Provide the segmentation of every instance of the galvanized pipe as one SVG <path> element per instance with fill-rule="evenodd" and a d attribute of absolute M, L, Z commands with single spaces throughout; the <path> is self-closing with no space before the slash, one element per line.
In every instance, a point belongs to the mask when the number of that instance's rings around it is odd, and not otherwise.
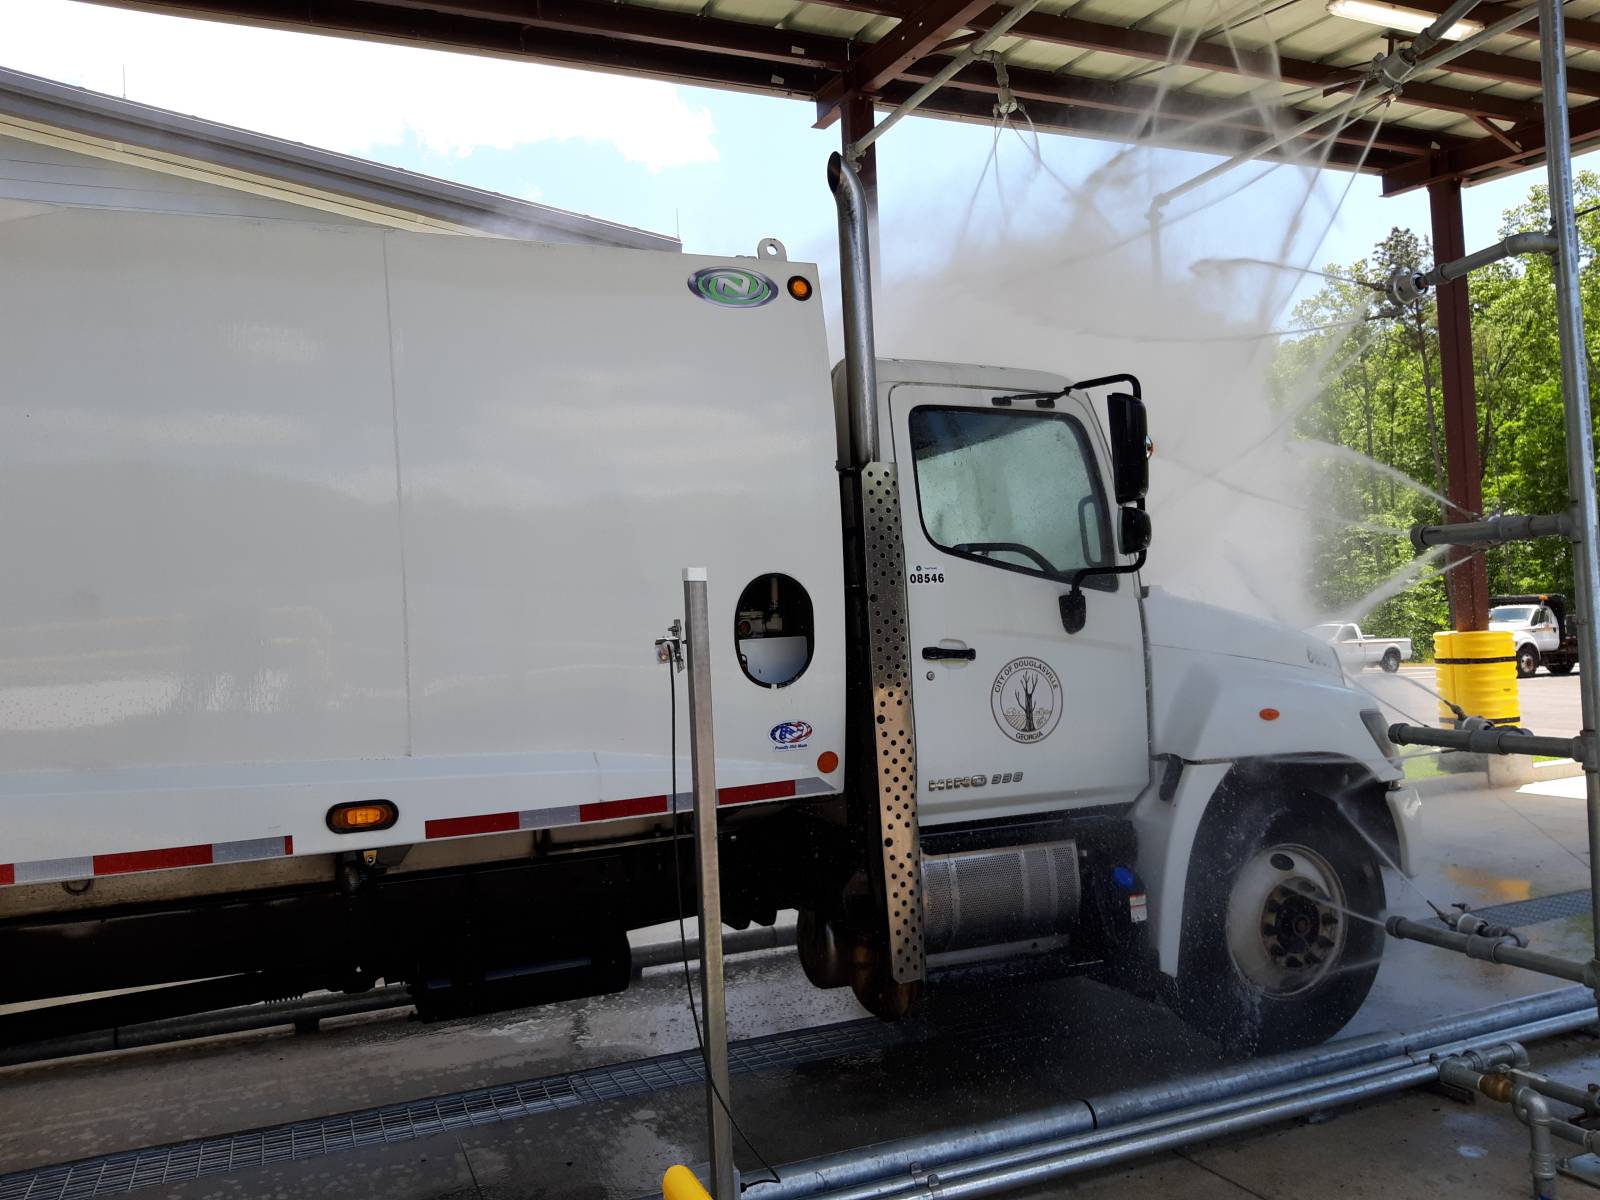
<path fill-rule="evenodd" d="M 1475 1012 L 1460 1014 L 1408 1031 L 1373 1034 L 1245 1063 L 1215 1071 L 1067 1103 L 974 1128 L 942 1131 L 789 1164 L 782 1171 L 782 1182 L 751 1184 L 750 1200 L 788 1200 L 825 1195 L 888 1196 L 930 1171 L 946 1172 L 967 1159 L 1010 1151 L 1019 1162 L 1027 1160 L 1039 1145 L 1192 1108 L 1208 1109 L 1247 1093 L 1260 1093 L 1293 1083 L 1299 1089 L 1309 1077 L 1342 1073 L 1347 1079 L 1366 1069 L 1382 1070 L 1401 1054 L 1415 1061 L 1505 1037 L 1527 1040 L 1565 1032 L 1594 1020 L 1594 996 L 1582 988 L 1569 988 L 1522 998 Z"/>
<path fill-rule="evenodd" d="M 1398 723 L 1388 728 L 1389 740 L 1397 745 L 1429 746 L 1475 753 L 1503 755 L 1516 754 L 1574 758 L 1580 761 L 1586 745 L 1581 738 L 1561 738 L 1529 734 L 1519 729 L 1493 728 L 1478 730 L 1437 728 Z"/>
<path fill-rule="evenodd" d="M 859 467 L 879 460 L 875 343 L 873 324 L 867 201 L 855 164 L 847 163 L 841 153 L 831 155 L 827 174 L 837 207 L 847 404 L 851 445 L 851 465 Z"/>
<path fill-rule="evenodd" d="M 1403 84 L 1420 69 L 1432 70 L 1533 19 L 1538 13 L 1538 6 L 1531 5 L 1510 15 L 1446 50 L 1432 55 L 1425 61 L 1420 60 L 1416 48 L 1423 41 L 1421 36 L 1410 46 L 1395 50 L 1368 68 L 1368 74 L 1349 97 L 1334 107 L 1312 115 L 1291 128 L 1156 196 L 1149 207 L 1147 217 L 1153 221 L 1170 201 L 1246 162 L 1256 159 L 1384 94 L 1398 94 Z M 1450 14 L 1470 10 L 1478 0 L 1459 0 L 1428 28 L 1443 31 L 1459 18 Z M 1381 80 L 1378 97 L 1368 89 L 1373 80 Z"/>
<path fill-rule="evenodd" d="M 697 1029 L 705 1064 L 708 1141 L 714 1200 L 738 1200 L 735 1177 L 722 942 L 721 894 L 710 654 L 713 640 L 708 612 L 706 568 L 684 568 L 683 579 L 688 675 L 690 748 L 699 893 L 702 1034 Z"/>
<path fill-rule="evenodd" d="M 1574 567 L 1576 626 L 1579 649 L 1583 741 L 1593 747 L 1600 714 L 1600 626 L 1596 622 L 1596 606 L 1600 596 L 1600 560 L 1595 541 L 1600 524 L 1596 501 L 1595 466 L 1585 338 L 1579 280 L 1579 246 L 1572 200 L 1572 176 L 1566 82 L 1563 4 L 1558 0 L 1538 0 L 1547 175 L 1552 231 L 1559 244 L 1553 260 L 1561 362 Z M 1595 958 L 1600 959 L 1600 756 L 1584 754 Z"/>
<path fill-rule="evenodd" d="M 1409 532 L 1411 542 L 1419 553 L 1431 547 L 1450 545 L 1457 546 L 1494 545 L 1506 542 L 1565 535 L 1569 525 L 1569 515 L 1563 514 L 1509 515 L 1488 518 L 1477 522 L 1431 525 L 1420 524 L 1412 526 Z"/>
<path fill-rule="evenodd" d="M 1016 24 L 1039 4 L 1041 0 L 1022 0 L 1009 10 L 982 35 L 953 58 L 931 78 L 846 150 L 847 155 L 852 161 L 861 157 L 870 146 L 904 117 L 911 114 L 962 70 L 976 61 Z"/>
<path fill-rule="evenodd" d="M 1551 234 L 1538 232 L 1523 232 L 1513 234 L 1493 245 L 1450 261 L 1438 264 L 1423 273 L 1397 268 L 1389 280 L 1389 293 L 1398 302 L 1403 304 L 1415 302 L 1428 290 L 1442 282 L 1449 282 L 1469 275 L 1472 271 L 1510 257 L 1536 253 L 1554 253 L 1558 243 Z"/>
<path fill-rule="evenodd" d="M 896 1193 L 892 1200 L 968 1200 L 1038 1185 L 1077 1171 L 1107 1167 L 1140 1157 L 1406 1089 L 1436 1080 L 1440 1072 L 1437 1062 L 1408 1063 L 1388 1072 L 1323 1087 L 1290 1089 L 1278 1098 L 1223 1112 L 1195 1113 L 1180 1122 L 1138 1133 L 1109 1131 L 1109 1141 L 1092 1134 L 1081 1144 L 1063 1147 L 1041 1157 L 997 1162 L 981 1172 L 950 1180 L 945 1174 L 932 1174 L 917 1187 Z M 842 1195 L 824 1194 L 817 1200 L 845 1200 Z"/>
<path fill-rule="evenodd" d="M 1594 988 L 1598 982 L 1595 962 L 1578 963 L 1524 948 L 1495 937 L 1464 933 L 1393 915 L 1385 924 L 1386 931 L 1394 938 L 1417 941 L 1463 953 L 1471 958 L 1525 969 Z"/>
<path fill-rule="evenodd" d="M 1411 52 L 1418 56 L 1426 53 L 1445 39 L 1444 35 L 1460 20 L 1471 12 L 1481 0 L 1455 0 L 1436 20 L 1429 25 L 1415 38 L 1410 47 Z"/>

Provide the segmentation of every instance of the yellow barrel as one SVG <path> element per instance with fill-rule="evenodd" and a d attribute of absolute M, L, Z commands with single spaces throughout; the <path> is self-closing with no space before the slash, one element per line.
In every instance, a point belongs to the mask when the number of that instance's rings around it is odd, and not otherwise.
<path fill-rule="evenodd" d="M 664 1173 L 662 1188 L 664 1200 L 711 1200 L 708 1192 L 695 1175 L 686 1165 L 674 1165 Z"/>
<path fill-rule="evenodd" d="M 1434 639 L 1439 693 L 1470 715 L 1482 716 L 1497 725 L 1519 726 L 1521 722 L 1514 640 L 1510 631 L 1447 631 L 1436 634 Z M 1455 715 L 1442 703 L 1439 709 L 1441 724 L 1448 726 L 1455 724 Z"/>

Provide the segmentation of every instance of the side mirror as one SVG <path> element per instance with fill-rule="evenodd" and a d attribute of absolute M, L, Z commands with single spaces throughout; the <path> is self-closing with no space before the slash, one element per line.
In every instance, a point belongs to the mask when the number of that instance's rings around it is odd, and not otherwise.
<path fill-rule="evenodd" d="M 1123 393 L 1114 393 L 1107 397 L 1109 433 L 1112 456 L 1115 498 L 1118 505 L 1125 505 L 1144 499 L 1148 486 L 1150 453 L 1145 405 L 1139 398 Z"/>
<path fill-rule="evenodd" d="M 1133 507 L 1125 507 L 1120 510 L 1119 549 L 1123 555 L 1135 555 L 1149 548 L 1152 536 L 1152 525 L 1150 516 L 1145 510 Z"/>

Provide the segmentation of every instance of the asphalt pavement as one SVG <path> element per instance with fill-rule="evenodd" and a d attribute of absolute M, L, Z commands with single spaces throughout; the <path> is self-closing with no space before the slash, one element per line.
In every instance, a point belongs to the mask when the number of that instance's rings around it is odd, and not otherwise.
<path fill-rule="evenodd" d="M 1370 692 L 1383 703 L 1385 712 L 1395 721 L 1435 725 L 1439 723 L 1435 668 L 1428 665 L 1407 665 L 1391 676 L 1376 668 L 1364 670 L 1350 677 L 1353 684 Z M 1523 726 L 1538 734 L 1550 736 L 1575 736 L 1581 728 L 1581 710 L 1577 672 L 1564 677 L 1554 676 L 1542 669 L 1532 677 L 1518 681 Z"/>

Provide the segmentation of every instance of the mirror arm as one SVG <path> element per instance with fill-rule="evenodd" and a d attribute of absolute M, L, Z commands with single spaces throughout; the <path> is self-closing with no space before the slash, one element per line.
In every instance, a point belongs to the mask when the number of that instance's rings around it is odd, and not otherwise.
<path fill-rule="evenodd" d="M 1090 577 L 1131 574 L 1143 569 L 1147 556 L 1147 549 L 1140 551 L 1132 564 L 1112 567 L 1094 567 L 1078 569 L 1070 576 L 1070 591 L 1059 598 L 1059 606 L 1064 628 L 1068 634 L 1077 634 L 1086 624 L 1086 600 L 1082 590 L 1082 581 Z"/>

